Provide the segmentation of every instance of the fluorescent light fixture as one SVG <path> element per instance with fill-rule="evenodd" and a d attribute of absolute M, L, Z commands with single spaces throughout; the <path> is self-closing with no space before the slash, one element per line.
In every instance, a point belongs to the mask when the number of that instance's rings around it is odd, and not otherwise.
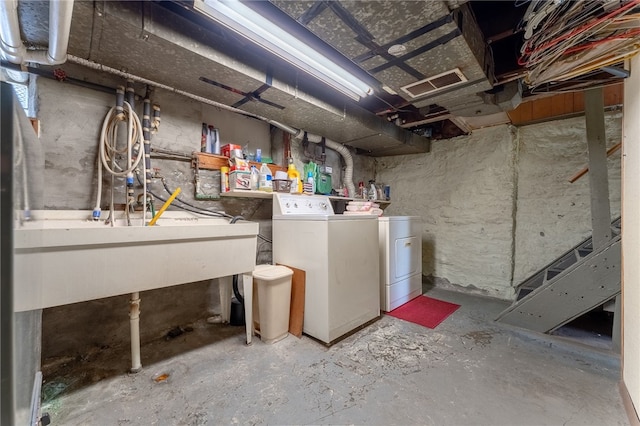
<path fill-rule="evenodd" d="M 296 38 L 278 26 L 238 0 L 195 0 L 194 8 L 279 57 L 353 99 L 357 101 L 364 97 L 373 93 L 373 89 L 367 84 L 312 48 Z"/>

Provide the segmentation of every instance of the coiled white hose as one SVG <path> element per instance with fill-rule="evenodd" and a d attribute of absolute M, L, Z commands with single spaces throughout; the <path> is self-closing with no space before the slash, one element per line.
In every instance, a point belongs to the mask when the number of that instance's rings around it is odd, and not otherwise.
<path fill-rule="evenodd" d="M 94 220 L 99 220 L 102 190 L 102 167 L 113 176 L 120 177 L 132 177 L 134 171 L 135 171 L 144 155 L 142 126 L 139 118 L 128 102 L 124 101 L 124 116 L 117 116 L 115 106 L 111 108 L 104 119 L 100 134 L 99 151 L 98 176 L 96 203 L 93 213 Z M 126 146 L 122 149 L 118 150 L 117 146 L 117 136 L 118 124 L 127 120 L 127 141 Z M 117 163 L 116 156 L 126 154 L 127 161 L 126 166 L 122 166 Z M 133 148 L 137 149 L 137 155 L 134 161 L 132 158 Z M 145 189 L 144 199 L 146 200 L 146 184 Z"/>

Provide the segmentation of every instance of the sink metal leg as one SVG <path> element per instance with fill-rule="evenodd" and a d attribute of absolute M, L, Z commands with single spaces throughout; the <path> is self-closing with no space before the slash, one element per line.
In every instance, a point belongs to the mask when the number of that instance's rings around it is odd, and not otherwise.
<path fill-rule="evenodd" d="M 246 338 L 246 344 L 249 345 L 252 343 L 253 329 L 253 321 L 252 317 L 253 305 L 253 278 L 252 273 L 246 273 L 242 275 L 243 285 L 244 308 L 245 314 Z"/>
<path fill-rule="evenodd" d="M 221 314 L 222 321 L 229 324 L 230 320 L 231 299 L 232 293 L 232 276 L 219 277 L 218 279 L 220 296 Z"/>

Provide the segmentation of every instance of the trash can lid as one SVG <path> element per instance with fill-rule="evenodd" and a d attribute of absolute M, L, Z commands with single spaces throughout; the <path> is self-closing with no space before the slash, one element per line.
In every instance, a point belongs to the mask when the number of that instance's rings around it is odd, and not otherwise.
<path fill-rule="evenodd" d="M 273 280 L 293 275 L 293 271 L 285 266 L 279 265 L 257 265 L 253 272 L 253 277 L 256 278 L 266 280 Z"/>

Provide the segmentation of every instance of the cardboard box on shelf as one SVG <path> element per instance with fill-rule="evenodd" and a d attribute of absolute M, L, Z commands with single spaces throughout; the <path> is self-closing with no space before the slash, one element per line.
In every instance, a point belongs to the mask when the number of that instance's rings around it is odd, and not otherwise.
<path fill-rule="evenodd" d="M 231 191 L 238 190 L 251 190 L 251 181 L 250 172 L 248 171 L 235 170 L 230 173 L 229 178 L 229 187 Z"/>
<path fill-rule="evenodd" d="M 232 144 L 226 144 L 221 147 L 221 153 L 223 156 L 230 157 L 232 152 L 235 150 L 242 150 L 242 148 L 240 145 Z"/>

